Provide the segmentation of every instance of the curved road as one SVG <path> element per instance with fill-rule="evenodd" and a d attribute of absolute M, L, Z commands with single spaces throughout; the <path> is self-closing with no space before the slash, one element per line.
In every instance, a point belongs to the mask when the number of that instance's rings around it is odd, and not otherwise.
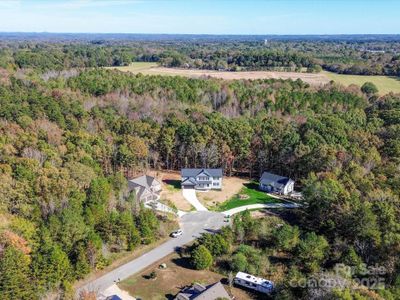
<path fill-rule="evenodd" d="M 268 204 L 257 204 L 242 206 L 238 207 L 222 212 L 225 216 L 230 216 L 235 214 L 246 210 L 260 209 L 264 209 L 271 208 L 269 209 L 278 208 L 285 208 L 290 209 L 297 208 L 301 207 L 301 205 L 296 203 L 272 203 Z"/>
<path fill-rule="evenodd" d="M 175 251 L 180 247 L 193 241 L 204 232 L 214 232 L 227 225 L 225 221 L 225 216 L 229 216 L 248 209 L 269 208 L 297 208 L 301 205 L 294 203 L 273 203 L 269 204 L 257 204 L 238 207 L 221 213 L 201 210 L 205 207 L 199 207 L 195 207 L 200 209 L 200 211 L 187 213 L 180 217 L 180 226 L 183 231 L 182 236 L 169 240 L 156 248 L 129 262 L 78 288 L 75 295 L 79 298 L 79 293 L 84 290 L 89 291 L 95 291 L 98 296 L 108 288 L 117 282 L 125 279 L 136 273 L 137 273 L 166 256 Z M 188 195 L 193 200 L 192 195 Z M 196 201 L 198 202 L 196 196 L 194 196 Z M 194 201 L 189 201 L 193 205 Z"/>
<path fill-rule="evenodd" d="M 98 295 L 119 280 L 123 280 L 134 274 L 139 272 L 145 268 L 173 252 L 178 248 L 193 241 L 203 233 L 208 231 L 212 232 L 221 228 L 225 225 L 227 225 L 224 221 L 224 215 L 220 213 L 205 211 L 200 211 L 186 214 L 180 218 L 181 227 L 183 230 L 183 235 L 177 238 L 171 239 L 158 247 L 129 262 L 88 283 L 77 289 L 76 294 L 78 297 L 80 292 L 84 290 L 89 291 L 95 291 Z"/>

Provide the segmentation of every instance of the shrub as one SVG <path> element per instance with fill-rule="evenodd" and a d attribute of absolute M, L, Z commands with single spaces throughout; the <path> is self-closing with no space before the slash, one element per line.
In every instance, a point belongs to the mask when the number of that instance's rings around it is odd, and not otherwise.
<path fill-rule="evenodd" d="M 371 95 L 378 93 L 378 89 L 374 83 L 370 82 L 366 82 L 362 85 L 361 90 L 364 94 Z"/>
<path fill-rule="evenodd" d="M 242 253 L 238 253 L 234 255 L 231 262 L 231 269 L 234 271 L 240 271 L 244 272 L 247 268 L 248 263 L 247 260 L 246 256 Z"/>
<path fill-rule="evenodd" d="M 194 249 L 191 254 L 192 263 L 195 269 L 200 270 L 208 269 L 212 264 L 213 262 L 213 258 L 210 252 L 205 246 L 201 245 L 200 245 Z"/>

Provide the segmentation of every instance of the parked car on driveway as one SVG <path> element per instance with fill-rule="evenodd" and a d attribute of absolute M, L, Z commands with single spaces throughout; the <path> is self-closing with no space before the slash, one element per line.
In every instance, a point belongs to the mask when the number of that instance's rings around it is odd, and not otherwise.
<path fill-rule="evenodd" d="M 177 230 L 171 233 L 170 236 L 176 238 L 182 235 L 183 233 L 184 232 L 180 229 L 178 230 Z"/>

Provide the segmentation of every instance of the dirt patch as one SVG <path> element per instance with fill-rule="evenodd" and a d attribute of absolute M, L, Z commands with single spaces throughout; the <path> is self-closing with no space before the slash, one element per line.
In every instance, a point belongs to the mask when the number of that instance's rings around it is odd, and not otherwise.
<path fill-rule="evenodd" d="M 278 217 L 278 215 L 273 212 L 266 209 L 261 209 L 263 210 L 254 210 L 250 212 L 252 218 L 264 218 L 274 216 L 274 217 Z"/>
<path fill-rule="evenodd" d="M 142 299 L 152 299 L 156 300 L 161 299 L 174 299 L 174 296 L 183 288 L 197 282 L 207 285 L 220 281 L 226 283 L 223 276 L 217 273 L 205 270 L 199 271 L 191 269 L 187 259 L 185 258 L 181 258 L 176 254 L 172 254 L 149 267 L 142 272 L 131 277 L 118 284 L 120 288 L 129 292 L 132 296 L 141 298 Z M 235 299 L 242 300 L 252 299 L 246 291 L 234 287 L 232 289 L 232 293 Z M 147 279 L 149 274 L 154 271 L 156 272 L 156 279 Z M 166 269 L 160 269 L 158 268 L 161 263 L 166 263 L 167 267 Z M 229 287 L 225 285 L 224 286 L 228 292 L 229 291 Z"/>
<path fill-rule="evenodd" d="M 162 202 L 170 202 L 178 209 L 184 211 L 189 211 L 193 209 L 190 203 L 183 197 L 180 184 L 181 182 L 181 177 L 179 172 L 175 171 L 153 171 L 148 173 L 149 175 L 154 176 L 162 183 L 162 191 L 160 196 L 161 200 L 166 200 Z"/>
<path fill-rule="evenodd" d="M 223 177 L 222 186 L 221 191 L 213 190 L 206 192 L 197 192 L 197 197 L 202 204 L 207 207 L 211 208 L 217 205 L 226 201 L 231 198 L 235 195 L 239 193 L 239 192 L 244 186 L 244 184 L 249 183 L 249 180 L 244 179 L 236 177 Z"/>

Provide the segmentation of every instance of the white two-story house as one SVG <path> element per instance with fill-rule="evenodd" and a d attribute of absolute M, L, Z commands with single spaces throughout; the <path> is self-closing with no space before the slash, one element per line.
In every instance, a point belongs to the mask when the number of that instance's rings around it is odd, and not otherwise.
<path fill-rule="evenodd" d="M 183 189 L 211 190 L 212 189 L 222 189 L 222 180 L 223 174 L 222 169 L 181 169 L 181 185 Z"/>

